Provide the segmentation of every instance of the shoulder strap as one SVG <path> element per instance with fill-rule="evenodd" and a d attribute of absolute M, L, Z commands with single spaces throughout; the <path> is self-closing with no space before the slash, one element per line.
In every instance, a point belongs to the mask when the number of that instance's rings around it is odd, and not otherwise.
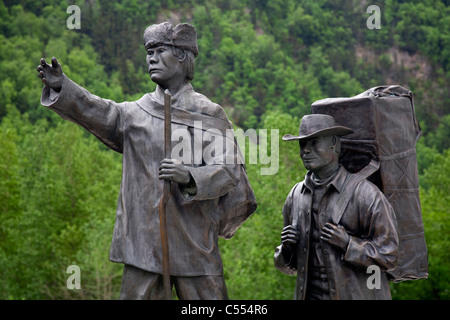
<path fill-rule="evenodd" d="M 366 173 L 370 172 L 373 167 L 366 170 L 368 172 L 361 170 L 363 174 L 355 173 L 349 173 L 343 187 L 341 192 L 336 202 L 336 209 L 331 214 L 331 220 L 334 224 L 338 224 L 341 219 L 350 200 L 355 192 L 356 188 L 362 181 L 366 179 Z M 372 173 L 376 171 L 375 169 Z"/>

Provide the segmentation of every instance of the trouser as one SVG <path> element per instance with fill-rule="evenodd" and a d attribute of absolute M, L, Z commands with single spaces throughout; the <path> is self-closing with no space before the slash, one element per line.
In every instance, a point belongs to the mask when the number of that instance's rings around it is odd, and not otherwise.
<path fill-rule="evenodd" d="M 124 265 L 120 297 L 121 300 L 160 300 L 164 299 L 164 293 L 163 276 L 160 274 L 153 273 L 128 265 Z M 209 275 L 205 276 L 195 276 L 189 277 L 171 276 L 171 285 L 175 287 L 177 295 L 180 300 L 223 300 L 228 299 L 227 291 L 223 275 Z"/>

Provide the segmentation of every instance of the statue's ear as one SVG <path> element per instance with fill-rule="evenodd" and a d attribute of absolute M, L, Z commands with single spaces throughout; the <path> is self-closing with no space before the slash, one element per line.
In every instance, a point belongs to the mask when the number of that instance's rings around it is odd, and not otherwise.
<path fill-rule="evenodd" d="M 185 61 L 187 56 L 185 52 L 183 50 L 183 54 L 178 57 L 178 61 L 181 63 L 183 63 Z"/>
<path fill-rule="evenodd" d="M 177 57 L 179 62 L 182 63 L 187 59 L 187 54 L 185 50 L 174 46 L 172 48 L 172 53 Z"/>
<path fill-rule="evenodd" d="M 335 135 L 331 137 L 332 147 L 331 147 L 334 151 L 335 153 L 340 154 L 341 150 L 341 148 L 340 137 Z"/>

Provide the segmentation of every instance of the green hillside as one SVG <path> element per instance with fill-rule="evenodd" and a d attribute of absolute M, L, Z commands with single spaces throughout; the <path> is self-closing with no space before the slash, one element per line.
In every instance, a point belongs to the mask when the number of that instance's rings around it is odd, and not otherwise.
<path fill-rule="evenodd" d="M 197 28 L 199 53 L 193 87 L 223 107 L 235 126 L 246 129 L 279 130 L 279 167 L 276 175 L 261 175 L 262 163 L 248 164 L 248 175 L 258 201 L 258 209 L 231 240 L 220 242 L 228 291 L 231 299 L 292 299 L 296 279 L 280 273 L 273 267 L 273 251 L 280 242 L 282 224 L 281 208 L 291 187 L 303 178 L 306 172 L 299 158 L 297 145 L 283 143 L 280 138 L 286 133 L 296 133 L 301 116 L 310 113 L 311 102 L 328 97 L 350 97 L 377 85 L 398 84 L 413 91 L 417 118 L 424 133 L 417 146 L 421 202 L 429 257 L 429 279 L 390 285 L 394 299 L 449 299 L 450 167 L 450 3 L 444 0 L 409 1 L 241 0 L 164 0 L 160 1 L 126 0 L 120 1 L 2 0 L 0 7 L 0 299 L 118 299 L 123 266 L 109 262 L 108 257 L 121 178 L 121 155 L 108 149 L 85 131 L 40 105 L 41 83 L 35 72 L 41 58 L 57 57 L 68 77 L 98 96 L 120 102 L 134 100 L 156 88 L 147 75 L 142 35 L 146 25 L 165 21 L 191 23 Z M 67 290 L 67 268 L 78 264 L 82 273 L 81 290 Z M 67 7 L 74 4 L 81 8 L 81 29 L 69 29 Z M 369 29 L 366 22 L 372 14 L 365 11 L 369 5 L 377 5 L 381 11 L 380 29 Z"/>

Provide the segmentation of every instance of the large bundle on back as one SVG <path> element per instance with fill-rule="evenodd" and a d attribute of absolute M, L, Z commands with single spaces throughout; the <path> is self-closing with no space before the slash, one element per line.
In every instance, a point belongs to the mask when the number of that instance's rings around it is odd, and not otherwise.
<path fill-rule="evenodd" d="M 427 250 L 425 240 L 419 196 L 419 189 L 417 160 L 415 148 L 416 142 L 421 135 L 421 131 L 415 116 L 412 94 L 409 90 L 399 86 L 380 86 L 368 90 L 356 96 L 348 98 L 330 98 L 317 101 L 312 104 L 312 113 L 327 114 L 334 117 L 338 125 L 342 125 L 353 129 L 355 133 L 341 138 L 342 148 L 340 161 L 348 171 L 355 173 L 360 171 L 374 161 L 379 161 L 379 169 L 368 178 L 378 186 L 394 208 L 398 223 L 400 241 L 398 266 L 389 272 L 392 281 L 397 282 L 407 280 L 424 278 L 428 276 Z"/>

